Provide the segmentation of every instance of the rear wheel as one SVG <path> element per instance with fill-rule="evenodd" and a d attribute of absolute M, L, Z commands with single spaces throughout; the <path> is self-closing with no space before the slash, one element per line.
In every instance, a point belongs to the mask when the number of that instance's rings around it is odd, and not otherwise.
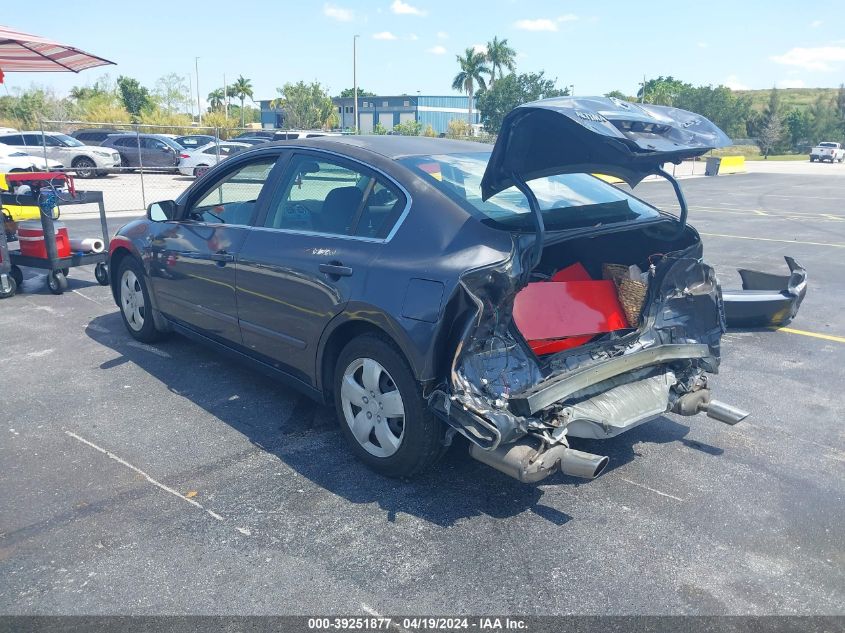
<path fill-rule="evenodd" d="M 21 268 L 16 265 L 12 265 L 11 268 L 10 274 L 15 281 L 18 287 L 23 286 L 23 274 Z"/>
<path fill-rule="evenodd" d="M 118 296 L 122 319 L 127 329 L 134 338 L 142 342 L 150 343 L 160 339 L 162 334 L 156 327 L 153 318 L 150 297 L 144 278 L 144 273 L 139 263 L 130 257 L 126 257 L 122 261 L 119 268 Z"/>
<path fill-rule="evenodd" d="M 77 176 L 81 178 L 91 178 L 95 176 L 97 172 L 94 161 L 86 157 L 80 157 L 73 161 L 72 166 L 76 172 Z"/>
<path fill-rule="evenodd" d="M 209 166 L 205 165 L 199 165 L 194 168 L 194 177 L 197 178 L 201 177 L 209 168 Z"/>
<path fill-rule="evenodd" d="M 352 340 L 341 353 L 336 366 L 334 385 L 335 406 L 342 430 L 356 456 L 378 473 L 393 477 L 408 477 L 416 475 L 428 468 L 443 453 L 445 428 L 428 410 L 420 386 L 402 355 L 387 341 L 375 335 L 365 335 Z"/>
<path fill-rule="evenodd" d="M 0 279 L 0 299 L 12 297 L 16 294 L 18 284 L 15 278 L 10 274 L 9 274 Z"/>

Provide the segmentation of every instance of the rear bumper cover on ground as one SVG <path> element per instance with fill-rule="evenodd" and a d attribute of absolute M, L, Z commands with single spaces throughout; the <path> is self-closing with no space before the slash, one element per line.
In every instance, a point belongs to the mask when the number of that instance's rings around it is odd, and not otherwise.
<path fill-rule="evenodd" d="M 785 325 L 794 318 L 807 291 L 807 271 L 791 257 L 784 257 L 790 271 L 790 275 L 778 275 L 743 269 L 738 270 L 742 280 L 742 290 L 723 290 L 723 297 L 727 326 L 732 328 L 737 327 L 764 327 Z"/>

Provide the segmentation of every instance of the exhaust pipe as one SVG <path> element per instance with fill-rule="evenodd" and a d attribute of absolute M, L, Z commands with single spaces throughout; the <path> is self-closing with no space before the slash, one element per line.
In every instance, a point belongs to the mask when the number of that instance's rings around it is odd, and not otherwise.
<path fill-rule="evenodd" d="M 681 415 L 690 416 L 702 412 L 706 412 L 707 416 L 730 425 L 735 425 L 747 417 L 750 413 L 718 400 L 710 399 L 710 392 L 707 388 L 683 395 L 677 399 L 671 411 Z"/>
<path fill-rule="evenodd" d="M 494 450 L 486 450 L 471 442 L 469 452 L 471 457 L 496 469 L 524 483 L 537 482 L 553 474 L 559 470 L 567 475 L 589 479 L 593 479 L 603 472 L 609 461 L 608 457 L 596 455 L 557 445 L 543 452 L 525 442 L 498 447 Z"/>
<path fill-rule="evenodd" d="M 730 425 L 735 425 L 747 417 L 749 413 L 726 403 L 716 400 L 709 400 L 702 408 L 706 413 L 708 417 L 715 419 Z"/>

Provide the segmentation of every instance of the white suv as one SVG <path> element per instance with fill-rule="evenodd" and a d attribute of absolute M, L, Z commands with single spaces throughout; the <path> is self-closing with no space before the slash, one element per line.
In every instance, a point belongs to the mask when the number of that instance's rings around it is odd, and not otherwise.
<path fill-rule="evenodd" d="M 0 142 L 13 148 L 43 159 L 46 151 L 46 158 L 61 163 L 67 168 L 75 172 L 79 177 L 86 178 L 105 175 L 109 169 L 120 167 L 121 162 L 120 156 L 115 150 L 86 145 L 72 137 L 61 133 L 45 132 L 36 131 L 15 133 L 0 134 Z"/>

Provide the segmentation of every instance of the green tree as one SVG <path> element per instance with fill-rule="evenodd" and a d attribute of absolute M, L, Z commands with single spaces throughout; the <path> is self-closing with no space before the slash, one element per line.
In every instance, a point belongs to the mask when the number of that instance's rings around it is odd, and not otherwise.
<path fill-rule="evenodd" d="M 221 87 L 210 92 L 207 96 L 207 100 L 209 104 L 209 112 L 222 111 L 226 97 L 226 91 Z"/>
<path fill-rule="evenodd" d="M 381 122 L 376 122 L 374 126 L 373 127 L 373 134 L 378 135 L 385 135 L 387 132 L 387 130 Z"/>
<path fill-rule="evenodd" d="M 490 85 L 492 87 L 496 80 L 497 71 L 500 79 L 503 75 L 503 68 L 508 69 L 511 73 L 515 71 L 515 67 L 516 52 L 512 47 L 508 46 L 508 41 L 506 37 L 500 41 L 496 35 L 492 40 L 487 43 L 487 48 L 486 59 L 490 66 Z"/>
<path fill-rule="evenodd" d="M 253 89 L 250 80 L 240 75 L 231 87 L 232 92 L 231 94 L 240 100 L 241 114 L 241 127 L 245 127 L 244 108 L 244 101 L 248 96 L 251 100 L 253 97 Z"/>
<path fill-rule="evenodd" d="M 786 139 L 790 150 L 797 151 L 804 149 L 812 144 L 810 137 L 812 132 L 812 121 L 808 111 L 806 109 L 792 108 L 787 114 L 784 119 L 784 123 Z"/>
<path fill-rule="evenodd" d="M 641 86 L 637 94 L 637 100 L 641 99 L 645 102 L 657 105 L 675 105 L 675 101 L 681 92 L 692 86 L 671 76 L 664 77 L 659 75 L 659 77 L 645 81 L 645 86 Z"/>
<path fill-rule="evenodd" d="M 841 130 L 837 115 L 835 101 L 825 97 L 824 95 L 819 95 L 815 102 L 811 105 L 808 112 L 811 122 L 810 128 L 812 138 L 811 143 L 815 144 L 824 141 L 840 141 L 842 138 Z"/>
<path fill-rule="evenodd" d="M 280 96 L 271 102 L 272 107 L 282 109 L 284 114 L 285 127 L 292 128 L 307 129 L 322 128 L 331 125 L 332 118 L 337 116 L 333 102 L 319 82 L 313 82 L 307 85 L 303 80 L 296 83 L 287 83 L 281 88 L 276 88 Z"/>
<path fill-rule="evenodd" d="M 176 73 L 170 73 L 159 78 L 156 83 L 155 91 L 155 95 L 161 105 L 169 114 L 173 114 L 177 110 L 182 109 L 183 111 L 190 102 L 190 91 L 187 78 Z"/>
<path fill-rule="evenodd" d="M 769 96 L 768 104 L 764 110 L 762 122 L 758 136 L 758 144 L 766 160 L 771 151 L 783 136 L 783 117 L 781 105 L 780 94 L 776 87 L 772 87 Z"/>
<path fill-rule="evenodd" d="M 117 86 L 120 98 L 126 110 L 134 117 L 138 117 L 142 110 L 149 109 L 153 104 L 148 89 L 141 85 L 137 79 L 132 78 L 120 75 L 117 80 Z"/>
<path fill-rule="evenodd" d="M 354 88 L 345 88 L 339 93 L 339 98 L 354 98 Z M 364 90 L 359 87 L 357 92 L 359 97 L 373 97 L 377 96 L 376 93 Z"/>
<path fill-rule="evenodd" d="M 626 95 L 622 92 L 618 90 L 614 90 L 605 94 L 604 96 L 610 98 L 614 98 L 619 99 L 625 101 L 635 101 L 638 99 L 635 97 Z"/>
<path fill-rule="evenodd" d="M 450 138 L 464 138 L 470 135 L 471 129 L 470 124 L 462 119 L 451 119 L 448 124 L 446 136 Z"/>
<path fill-rule="evenodd" d="M 538 73 L 510 74 L 500 78 L 486 90 L 481 91 L 478 96 L 478 107 L 482 123 L 487 131 L 493 134 L 498 133 L 505 115 L 514 108 L 524 103 L 544 98 L 568 95 L 568 90 L 557 88 L 555 80 L 546 78 L 543 71 Z"/>
<path fill-rule="evenodd" d="M 459 73 L 453 78 L 452 89 L 464 92 L 468 95 L 468 125 L 472 123 L 473 98 L 476 84 L 482 89 L 486 89 L 486 83 L 484 79 L 484 75 L 490 75 L 490 70 L 486 63 L 486 58 L 484 54 L 476 51 L 472 48 L 467 48 L 463 56 L 457 54 L 456 59 L 459 65 L 460 69 Z"/>

